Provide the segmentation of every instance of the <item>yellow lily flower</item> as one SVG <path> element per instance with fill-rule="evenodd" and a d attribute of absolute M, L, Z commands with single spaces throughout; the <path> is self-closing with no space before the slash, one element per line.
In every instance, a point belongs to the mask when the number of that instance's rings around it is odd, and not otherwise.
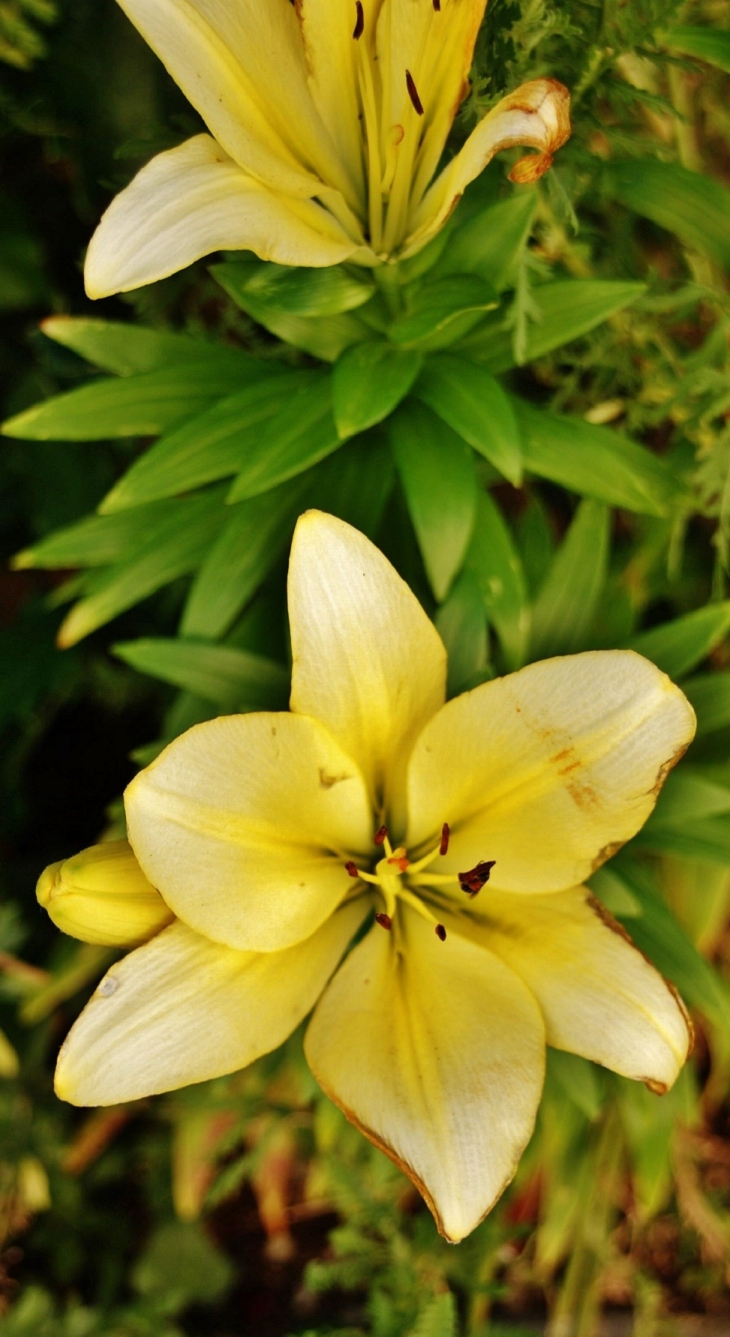
<path fill-rule="evenodd" d="M 690 1047 L 690 1024 L 677 996 L 580 883 L 649 817 L 662 781 L 694 735 L 694 714 L 682 692 L 656 667 L 632 651 L 593 652 L 539 662 L 445 703 L 445 649 L 418 601 L 381 553 L 357 531 L 334 517 L 311 511 L 298 521 L 290 561 L 289 602 L 293 656 L 291 712 L 223 717 L 198 725 L 172 743 L 125 792 L 129 839 L 146 877 L 178 919 L 110 969 L 60 1051 L 57 1094 L 75 1104 L 116 1104 L 233 1072 L 281 1043 L 314 1007 L 305 1042 L 309 1064 L 324 1090 L 419 1186 L 446 1237 L 457 1242 L 475 1227 L 508 1184 L 531 1133 L 542 1087 L 546 1044 L 574 1052 L 663 1091 L 673 1083 Z M 340 965 L 355 934 L 365 934 Z"/>
<path fill-rule="evenodd" d="M 434 179 L 457 108 L 468 89 L 468 74 L 486 0 L 221 0 L 120 0 L 121 5 L 211 130 L 155 157 L 113 202 L 92 239 L 86 263 L 87 292 L 92 299 L 135 288 L 171 274 L 216 249 L 250 249 L 263 259 L 289 265 L 328 266 L 348 260 L 368 267 L 416 253 L 440 230 L 463 191 L 500 149 L 522 144 L 539 150 L 513 168 L 513 181 L 536 180 L 570 133 L 567 89 L 552 79 L 536 79 L 509 95 L 487 114 L 458 153 Z"/>

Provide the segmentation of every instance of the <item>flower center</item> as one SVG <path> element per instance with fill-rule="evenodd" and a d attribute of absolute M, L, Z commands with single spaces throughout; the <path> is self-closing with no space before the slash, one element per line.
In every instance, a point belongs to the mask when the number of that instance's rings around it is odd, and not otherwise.
<path fill-rule="evenodd" d="M 471 899 L 478 894 L 489 879 L 495 861 L 479 861 L 474 868 L 459 873 L 441 874 L 428 871 L 438 858 L 445 856 L 449 849 L 450 831 L 448 824 L 444 822 L 439 842 L 429 853 L 415 861 L 410 860 L 404 846 L 392 847 L 386 826 L 380 826 L 374 837 L 374 844 L 384 852 L 371 872 L 360 870 L 353 861 L 346 862 L 345 867 L 350 876 L 375 887 L 382 897 L 385 909 L 375 914 L 376 922 L 387 931 L 391 929 L 399 901 L 408 905 L 434 926 L 434 931 L 442 942 L 447 936 L 445 927 L 424 901 L 423 893 L 431 891 L 438 898 L 439 889 L 457 886 Z"/>

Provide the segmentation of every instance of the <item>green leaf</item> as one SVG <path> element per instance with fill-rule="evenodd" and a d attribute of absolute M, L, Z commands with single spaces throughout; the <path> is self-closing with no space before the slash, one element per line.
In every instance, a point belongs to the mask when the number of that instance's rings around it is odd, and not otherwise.
<path fill-rule="evenodd" d="M 549 282 L 532 288 L 530 294 L 535 311 L 535 322 L 528 324 L 525 361 L 530 362 L 584 335 L 638 299 L 647 290 L 644 284 L 624 281 L 567 279 Z M 496 375 L 515 366 L 513 331 L 502 315 L 489 320 L 461 345 L 465 353 Z"/>
<path fill-rule="evenodd" d="M 113 649 L 116 655 L 137 670 L 213 702 L 223 711 L 285 709 L 289 687 L 289 674 L 281 665 L 252 653 L 224 646 L 180 639 L 147 638 L 115 645 Z"/>
<path fill-rule="evenodd" d="M 471 572 L 463 571 L 455 582 L 447 598 L 436 611 L 435 624 L 448 652 L 448 696 L 452 697 L 483 680 L 486 674 L 488 659 L 488 638 L 484 602 L 478 585 Z"/>
<path fill-rule="evenodd" d="M 185 608 L 180 629 L 183 636 L 217 639 L 226 633 L 242 609 L 252 597 L 289 542 L 294 524 L 308 480 L 297 478 L 261 496 L 240 503 L 230 508 L 222 531 L 210 550 L 192 585 Z"/>
<path fill-rule="evenodd" d="M 553 558 L 534 604 L 532 613 L 531 658 L 538 659 L 551 655 L 571 653 L 584 648 L 606 580 L 609 551 L 609 513 L 605 505 L 588 498 L 579 505 L 565 539 Z"/>
<path fill-rule="evenodd" d="M 655 809 L 643 830 L 666 825 L 680 827 L 730 811 L 730 788 L 707 777 L 701 772 L 684 765 L 669 774 L 663 786 Z"/>
<path fill-rule="evenodd" d="M 531 231 L 537 200 L 537 190 L 530 189 L 517 189 L 511 197 L 497 203 L 473 216 L 463 225 L 456 227 L 434 271 L 439 276 L 460 273 L 474 273 L 487 281 L 498 293 L 514 283 L 518 258 Z"/>
<path fill-rule="evenodd" d="M 656 664 L 672 678 L 678 678 L 689 672 L 708 656 L 730 631 L 730 600 L 716 604 L 712 604 L 657 627 L 640 633 L 629 640 L 624 647 L 635 650 Z"/>
<path fill-rule="evenodd" d="M 582 419 L 553 414 L 512 398 L 522 434 L 525 469 L 578 493 L 639 513 L 665 515 L 683 493 L 682 485 L 669 467 L 647 450 L 608 428 L 592 425 Z"/>
<path fill-rule="evenodd" d="M 408 394 L 421 367 L 422 357 L 418 351 L 396 348 L 381 340 L 363 342 L 345 351 L 335 365 L 332 376 L 332 391 L 334 415 L 340 437 L 345 439 L 385 419 Z"/>
<path fill-rule="evenodd" d="M 682 685 L 684 691 L 694 708 L 697 715 L 697 736 L 700 737 L 730 725 L 730 671 L 701 674 L 686 681 Z"/>
<path fill-rule="evenodd" d="M 414 1327 L 410 1332 L 409 1337 L 457 1337 L 457 1322 L 456 1307 L 453 1295 L 449 1292 L 445 1292 L 434 1297 L 425 1305 Z"/>
<path fill-rule="evenodd" d="M 31 407 L 2 425 L 0 429 L 4 435 L 34 440 L 50 440 L 95 441 L 117 437 L 155 436 L 204 411 L 216 400 L 241 388 L 242 377 L 237 370 L 223 365 L 217 367 L 191 365 L 158 370 L 124 378 L 100 379 Z"/>
<path fill-rule="evenodd" d="M 670 48 L 700 59 L 730 74 L 730 33 L 725 29 L 700 26 L 679 25 L 661 35 L 662 42 Z"/>
<path fill-rule="evenodd" d="M 392 456 L 385 433 L 376 430 L 351 440 L 341 450 L 318 466 L 308 477 L 307 505 L 334 514 L 375 540 L 389 498 L 393 490 L 395 474 Z"/>
<path fill-rule="evenodd" d="M 259 375 L 261 363 L 240 350 L 221 343 L 192 338 L 186 335 L 155 330 L 136 325 L 97 319 L 59 316 L 47 318 L 40 326 L 47 337 L 68 348 L 102 370 L 124 376 L 186 365 L 216 369 L 222 366 L 233 373 L 238 370 L 241 380 Z"/>
<path fill-rule="evenodd" d="M 730 865 L 730 822 L 726 813 L 721 816 L 693 820 L 691 824 L 649 823 L 632 842 L 637 849 L 649 850 L 654 853 L 668 854 L 718 865 Z"/>
<path fill-rule="evenodd" d="M 599 1071 L 594 1064 L 572 1053 L 554 1049 L 548 1049 L 548 1060 L 550 1073 L 557 1083 L 563 1095 L 573 1102 L 589 1121 L 593 1121 L 599 1116 L 604 1102 L 603 1092 Z"/>
<path fill-rule="evenodd" d="M 194 417 L 166 435 L 140 456 L 102 502 L 101 511 L 107 513 L 189 491 L 204 484 L 237 474 L 246 463 L 252 440 L 257 439 L 262 422 L 277 412 L 287 397 L 308 389 L 311 373 L 302 371 L 269 377 L 264 373 L 257 383 L 219 401 L 204 413 Z"/>
<path fill-rule="evenodd" d="M 436 598 L 440 601 L 445 597 L 463 562 L 475 522 L 477 501 L 477 483 L 474 457 L 469 447 L 424 405 L 416 401 L 407 401 L 388 424 L 394 456 L 428 577 Z"/>
<path fill-rule="evenodd" d="M 235 1280 L 234 1265 L 212 1242 L 201 1225 L 196 1222 L 175 1221 L 161 1225 L 147 1242 L 144 1251 L 134 1264 L 131 1278 L 134 1289 L 143 1296 L 154 1297 L 166 1307 L 160 1313 L 176 1312 L 195 1303 L 210 1305 L 219 1300 L 230 1290 Z M 83 1337 L 90 1329 L 78 1330 L 78 1337 Z M 170 1305 L 171 1296 L 176 1297 L 175 1308 Z M 160 1337 L 165 1337 L 159 1322 Z"/>
<path fill-rule="evenodd" d="M 664 975 L 674 983 L 687 1003 L 698 1008 L 723 1029 L 730 1025 L 730 997 L 715 972 L 690 941 L 657 891 L 651 875 L 627 853 L 623 852 L 612 861 L 611 871 L 626 884 L 628 890 L 641 909 L 641 915 L 628 920 L 628 929 L 632 939 Z"/>
<path fill-rule="evenodd" d="M 18 554 L 12 563 L 15 569 L 38 568 L 66 568 L 102 566 L 122 561 L 153 533 L 166 531 L 168 518 L 173 527 L 177 525 L 180 512 L 178 502 L 160 502 L 137 508 L 112 516 L 89 516 L 74 524 L 56 531 L 32 547 Z"/>
<path fill-rule="evenodd" d="M 461 274 L 418 283 L 408 296 L 406 313 L 396 318 L 390 327 L 389 336 L 392 341 L 407 347 L 418 347 L 425 351 L 443 348 L 460 338 L 480 320 L 484 312 L 495 307 L 498 299 L 490 285 L 475 275 Z"/>
<path fill-rule="evenodd" d="M 334 316 L 358 308 L 371 299 L 375 289 L 375 284 L 364 269 L 356 276 L 337 266 L 322 268 L 297 268 L 266 262 L 254 263 L 250 267 L 250 275 L 245 285 L 246 292 L 261 298 L 273 309 L 289 314 L 310 317 Z M 214 271 L 221 282 L 220 270 L 229 267 L 217 266 Z"/>
<path fill-rule="evenodd" d="M 341 446 L 332 410 L 331 377 L 329 373 L 311 371 L 304 382 L 284 399 L 278 411 L 241 434 L 242 454 L 245 460 L 227 498 L 230 503 L 261 494 L 281 482 L 302 472 Z"/>
<path fill-rule="evenodd" d="M 623 204 L 675 234 L 690 248 L 698 251 L 726 268 L 730 268 L 730 192 L 716 180 L 689 170 L 681 165 L 643 158 L 636 161 L 614 164 L 605 169 L 605 185 L 609 193 Z"/>
<path fill-rule="evenodd" d="M 248 288 L 252 275 L 251 265 L 245 263 L 231 262 L 211 266 L 211 272 L 232 299 L 254 320 L 284 341 L 325 361 L 334 362 L 346 348 L 370 336 L 369 328 L 351 313 L 314 318 L 283 311 L 260 293 Z"/>
<path fill-rule="evenodd" d="M 525 662 L 530 626 L 526 587 L 521 563 L 505 521 L 495 502 L 488 493 L 482 493 L 479 498 L 476 526 L 466 557 L 466 568 L 476 580 L 482 596 L 488 620 L 495 628 L 499 636 L 507 668 L 511 670 L 518 668 Z"/>
<path fill-rule="evenodd" d="M 93 580 L 87 578 L 89 593 L 74 606 L 61 627 L 58 642 L 64 647 L 71 646 L 119 614 L 174 580 L 195 570 L 201 563 L 220 529 L 224 513 L 222 489 L 214 489 L 203 494 L 178 501 L 171 505 L 164 525 L 159 525 L 138 544 L 133 556 L 121 564 L 93 573 Z"/>
<path fill-rule="evenodd" d="M 445 354 L 429 358 L 416 385 L 415 394 L 434 411 L 515 486 L 520 486 L 522 475 L 522 457 L 520 431 L 511 401 L 497 381 L 482 368 L 462 358 Z"/>

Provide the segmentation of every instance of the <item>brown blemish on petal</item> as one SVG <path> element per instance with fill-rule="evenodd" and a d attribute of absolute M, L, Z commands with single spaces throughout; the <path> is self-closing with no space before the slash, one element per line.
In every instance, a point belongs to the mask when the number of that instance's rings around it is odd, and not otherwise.
<path fill-rule="evenodd" d="M 591 864 L 590 873 L 597 871 L 602 865 L 619 852 L 626 842 L 625 840 L 617 840 L 619 841 L 610 842 L 600 849 Z"/>
<path fill-rule="evenodd" d="M 656 779 L 652 787 L 648 792 L 649 796 L 657 798 L 668 775 L 673 768 L 682 758 L 686 752 L 692 740 L 680 745 L 671 758 L 660 766 Z"/>
<path fill-rule="evenodd" d="M 668 1090 L 667 1084 L 650 1078 L 643 1078 L 642 1081 L 645 1086 L 654 1094 L 661 1096 L 665 1095 Z"/>
<path fill-rule="evenodd" d="M 532 184 L 536 182 L 549 170 L 553 163 L 553 153 L 539 153 L 524 156 L 514 165 L 508 175 L 508 179 L 515 184 Z"/>

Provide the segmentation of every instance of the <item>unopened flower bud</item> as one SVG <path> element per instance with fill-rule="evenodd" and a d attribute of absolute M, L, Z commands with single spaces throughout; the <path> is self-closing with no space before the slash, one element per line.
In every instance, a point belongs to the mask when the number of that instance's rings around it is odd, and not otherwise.
<path fill-rule="evenodd" d="M 37 883 L 37 898 L 58 928 L 68 935 L 89 943 L 113 947 L 135 946 L 149 939 L 175 918 L 157 890 L 146 879 L 128 841 L 114 841 L 93 846 L 68 859 L 49 865 Z"/>

